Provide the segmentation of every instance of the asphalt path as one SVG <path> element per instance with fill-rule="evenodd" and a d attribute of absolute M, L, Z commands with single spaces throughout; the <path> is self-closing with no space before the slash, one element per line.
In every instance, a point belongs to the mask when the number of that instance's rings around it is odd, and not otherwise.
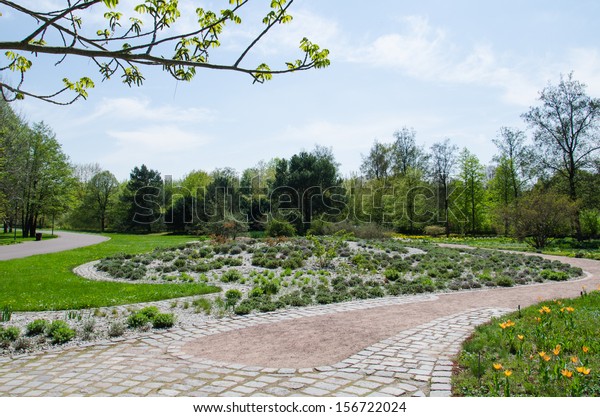
<path fill-rule="evenodd" d="M 59 231 L 54 233 L 59 237 L 52 239 L 43 239 L 40 241 L 32 241 L 11 245 L 4 245 L 0 246 L 0 260 L 7 260 L 19 258 L 23 258 L 34 255 L 44 254 L 64 251 L 97 244 L 110 239 L 107 237 L 91 234 L 87 234 Z"/>

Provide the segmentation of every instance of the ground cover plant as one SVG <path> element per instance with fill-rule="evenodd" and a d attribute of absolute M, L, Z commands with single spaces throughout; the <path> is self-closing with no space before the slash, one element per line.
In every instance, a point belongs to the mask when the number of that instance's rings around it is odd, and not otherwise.
<path fill-rule="evenodd" d="M 83 279 L 72 272 L 73 268 L 91 261 L 118 253 L 131 254 L 146 252 L 158 247 L 172 246 L 192 239 L 188 236 L 148 235 L 133 235 L 109 234 L 110 240 L 93 246 L 57 253 L 41 255 L 20 259 L 0 261 L 0 310 L 4 307 L 9 308 L 13 311 L 33 311 L 77 309 L 137 303 L 217 292 L 217 288 L 207 286 L 200 282 L 156 286 L 150 284 L 134 285 L 125 282 L 100 282 Z"/>
<path fill-rule="evenodd" d="M 139 309 L 130 306 L 126 308 L 122 307 L 120 311 L 114 308 L 57 312 L 46 313 L 46 318 L 34 318 L 30 315 L 18 317 L 10 322 L 0 325 L 0 354 L 8 354 L 38 351 L 69 343 L 78 344 L 95 340 L 105 340 L 129 334 L 137 334 L 155 329 L 159 330 L 173 327 L 177 321 L 176 313 L 160 311 L 157 306 L 149 305 Z"/>
<path fill-rule="evenodd" d="M 600 292 L 595 291 L 588 294 L 584 290 L 581 297 L 543 302 L 518 312 L 493 320 L 488 324 L 478 327 L 472 337 L 464 343 L 462 351 L 458 356 L 457 371 L 453 379 L 453 395 L 472 396 L 600 396 Z"/>
<path fill-rule="evenodd" d="M 529 256 L 478 249 L 459 249 L 438 247 L 424 242 L 403 242 L 395 239 L 381 240 L 355 240 L 344 234 L 331 237 L 319 237 L 263 239 L 248 238 L 225 241 L 205 241 L 189 242 L 143 254 L 119 254 L 101 260 L 95 267 L 109 279 L 132 282 L 201 283 L 237 291 L 221 301 L 228 311 L 241 315 L 256 311 L 266 312 L 284 308 L 320 304 L 327 304 L 352 300 L 435 292 L 465 290 L 499 286 L 504 287 L 549 281 L 561 281 L 581 276 L 582 270 L 559 262 L 546 260 L 538 256 Z M 198 311 L 216 311 L 205 302 L 195 306 Z"/>

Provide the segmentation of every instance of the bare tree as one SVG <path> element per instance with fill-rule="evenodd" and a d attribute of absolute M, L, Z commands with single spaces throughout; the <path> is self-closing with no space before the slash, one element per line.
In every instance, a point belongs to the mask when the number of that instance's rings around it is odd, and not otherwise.
<path fill-rule="evenodd" d="M 394 136 L 395 140 L 392 146 L 393 160 L 393 169 L 395 174 L 406 175 L 412 169 L 417 169 L 424 168 L 427 159 L 424 150 L 420 147 L 416 145 L 416 134 L 415 129 L 404 127 L 400 130 L 394 132 Z"/>
<path fill-rule="evenodd" d="M 449 208 L 449 185 L 452 174 L 457 161 L 456 155 L 458 150 L 457 146 L 450 143 L 450 139 L 446 138 L 443 142 L 434 143 L 431 147 L 431 156 L 430 160 L 431 166 L 431 173 L 438 186 L 438 198 L 442 206 L 445 225 L 447 235 L 450 235 Z"/>
<path fill-rule="evenodd" d="M 565 79 L 562 75 L 558 86 L 548 85 L 540 94 L 541 107 L 531 107 L 529 111 L 521 115 L 534 131 L 534 139 L 538 149 L 542 152 L 541 159 L 546 168 L 562 176 L 568 181 L 569 196 L 573 202 L 578 199 L 577 186 L 580 171 L 591 165 L 595 153 L 600 147 L 600 138 L 598 134 L 598 121 L 600 117 L 600 100 L 592 98 L 585 94 L 585 85 L 573 79 L 572 73 Z M 575 220 L 578 238 L 582 236 L 577 215 Z"/>
<path fill-rule="evenodd" d="M 382 180 L 387 180 L 391 173 L 392 161 L 391 147 L 389 145 L 381 143 L 376 140 L 370 150 L 368 155 L 362 157 L 363 161 L 361 165 L 360 169 L 366 179 L 371 180 L 371 179 Z"/>

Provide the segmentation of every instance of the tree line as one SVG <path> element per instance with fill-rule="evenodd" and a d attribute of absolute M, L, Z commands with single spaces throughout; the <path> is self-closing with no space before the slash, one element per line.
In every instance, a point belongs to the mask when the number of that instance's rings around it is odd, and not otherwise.
<path fill-rule="evenodd" d="M 596 191 L 600 184 L 599 131 L 600 100 L 587 96 L 584 85 L 570 74 L 543 89 L 536 104 L 521 116 L 529 128 L 528 132 L 512 127 L 501 127 L 493 140 L 496 150 L 492 163 L 486 167 L 468 148 L 461 149 L 448 138 L 436 142 L 427 149 L 418 143 L 416 131 L 408 126 L 398 129 L 389 142 L 375 141 L 367 154 L 363 156 L 359 173 L 343 178 L 331 149 L 318 146 L 310 151 L 301 151 L 289 158 L 274 158 L 238 173 L 233 168 L 221 168 L 210 172 L 195 170 L 180 179 L 173 179 L 143 165 L 132 170 L 127 181 L 119 182 L 113 174 L 96 164 L 71 165 L 49 127 L 42 123 L 29 126 L 2 102 L 0 140 L 0 199 L 5 231 L 17 224 L 22 227 L 23 235 L 33 235 L 38 226 L 55 219 L 61 226 L 79 229 L 152 232 L 166 230 L 179 233 L 209 233 L 234 235 L 250 230 L 278 234 L 333 233 L 338 230 L 361 231 L 393 230 L 406 233 L 490 235 L 501 234 L 531 239 L 535 247 L 543 247 L 551 237 L 572 235 L 580 239 L 598 236 L 600 199 Z"/>

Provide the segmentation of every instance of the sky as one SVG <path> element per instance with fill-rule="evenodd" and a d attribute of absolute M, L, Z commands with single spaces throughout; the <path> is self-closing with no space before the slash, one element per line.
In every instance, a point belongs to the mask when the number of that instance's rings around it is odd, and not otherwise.
<path fill-rule="evenodd" d="M 31 122 L 43 121 L 52 127 L 65 152 L 76 164 L 96 162 L 124 181 L 133 167 L 143 164 L 178 179 L 190 171 L 232 167 L 239 172 L 275 157 L 287 158 L 302 150 L 310 151 L 317 145 L 331 147 L 344 177 L 359 172 L 362 156 L 367 154 L 374 141 L 392 142 L 394 132 L 405 126 L 415 130 L 417 142 L 427 149 L 434 143 L 448 138 L 460 148 L 466 147 L 488 165 L 496 151 L 492 141 L 503 126 L 527 129 L 520 115 L 539 103 L 539 92 L 550 83 L 557 84 L 561 75 L 573 72 L 574 78 L 586 84 L 589 96 L 600 97 L 600 26 L 596 23 L 600 12 L 600 1 L 508 0 L 502 2 L 425 0 L 418 1 L 384 0 L 373 2 L 354 0 L 296 0 L 290 10 L 295 20 L 277 28 L 254 49 L 248 63 L 268 62 L 272 68 L 301 56 L 297 46 L 304 36 L 330 51 L 331 67 L 279 76 L 264 84 L 254 84 L 249 76 L 231 72 L 199 70 L 192 83 L 177 82 L 158 69 L 142 69 L 146 80 L 141 87 L 129 87 L 116 78 L 104 82 L 88 59 L 68 58 L 56 67 L 55 59 L 35 58 L 32 70 L 27 75 L 25 87 L 40 93 L 60 86 L 62 77 L 90 76 L 96 83 L 88 98 L 69 106 L 52 105 L 29 98 L 13 107 Z M 253 35 L 262 30 L 260 17 L 268 7 L 268 0 L 253 0 L 241 26 L 229 27 L 214 58 L 229 64 Z M 31 28 L 31 20 L 23 19 L 0 4 L 0 40 L 13 40 Z M 192 6 L 225 8 L 228 0 L 179 0 L 184 10 L 180 27 L 193 26 Z M 17 1 L 16 3 L 43 6 L 64 3 L 58 0 Z M 84 15 L 84 21 L 99 26 L 102 14 Z M 134 0 L 120 0 L 121 10 L 130 10 Z"/>

